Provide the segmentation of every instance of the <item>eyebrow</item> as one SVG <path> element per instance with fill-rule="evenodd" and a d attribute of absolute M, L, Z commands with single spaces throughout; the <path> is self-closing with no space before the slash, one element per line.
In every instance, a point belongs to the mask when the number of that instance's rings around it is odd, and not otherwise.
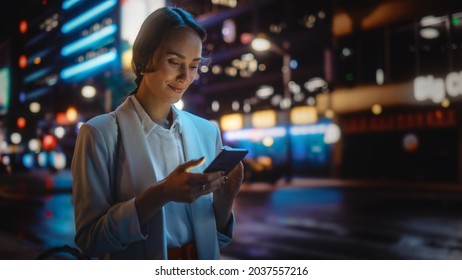
<path fill-rule="evenodd" d="M 167 54 L 174 55 L 179 57 L 183 59 L 185 59 L 187 58 L 183 55 L 177 52 L 173 51 L 168 51 Z M 204 59 L 203 57 L 197 57 L 199 58 L 194 58 L 193 61 L 200 61 Z"/>

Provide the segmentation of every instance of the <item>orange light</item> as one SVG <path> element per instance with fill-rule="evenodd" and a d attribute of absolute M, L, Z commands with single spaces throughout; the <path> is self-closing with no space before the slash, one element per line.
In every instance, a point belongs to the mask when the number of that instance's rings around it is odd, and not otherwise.
<path fill-rule="evenodd" d="M 28 28 L 28 24 L 26 20 L 22 20 L 19 25 L 19 31 L 24 34 L 25 33 L 27 32 Z"/>
<path fill-rule="evenodd" d="M 77 119 L 77 109 L 76 111 L 75 107 L 69 107 L 66 112 L 66 119 L 71 123 L 75 122 Z"/>
<path fill-rule="evenodd" d="M 26 119 L 23 117 L 19 117 L 17 120 L 17 127 L 21 129 L 23 129 L 26 125 Z"/>
<path fill-rule="evenodd" d="M 27 57 L 25 55 L 21 55 L 19 58 L 19 59 L 18 63 L 20 68 L 24 69 L 27 65 Z"/>
<path fill-rule="evenodd" d="M 220 124 L 223 131 L 234 130 L 241 129 L 243 125 L 243 115 L 239 114 L 240 113 L 237 113 L 233 114 L 223 115 L 220 120 Z"/>
<path fill-rule="evenodd" d="M 43 138 L 42 145 L 43 149 L 47 151 L 53 150 L 56 146 L 57 142 L 55 137 L 52 135 L 45 135 Z"/>
<path fill-rule="evenodd" d="M 290 114 L 290 119 L 293 125 L 298 125 L 311 124 L 317 122 L 318 118 L 318 114 L 316 108 L 313 106 L 298 106 L 300 107 L 295 107 L 291 109 Z"/>
<path fill-rule="evenodd" d="M 253 113 L 252 116 L 252 122 L 253 126 L 257 128 L 272 127 L 276 125 L 276 114 L 275 110 L 264 110 L 262 111 L 258 111 Z"/>
<path fill-rule="evenodd" d="M 60 125 L 65 125 L 69 124 L 69 122 L 67 118 L 66 113 L 62 112 L 58 112 L 60 113 L 57 113 L 56 118 L 56 123 Z"/>
<path fill-rule="evenodd" d="M 240 37 L 241 44 L 242 44 L 246 45 L 252 43 L 250 42 L 254 39 L 254 35 L 250 33 L 242 33 Z"/>

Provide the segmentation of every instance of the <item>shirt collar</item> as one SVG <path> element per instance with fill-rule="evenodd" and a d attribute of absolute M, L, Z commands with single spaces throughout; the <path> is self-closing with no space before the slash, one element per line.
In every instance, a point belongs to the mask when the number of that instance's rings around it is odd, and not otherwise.
<path fill-rule="evenodd" d="M 138 100 L 135 95 L 129 95 L 130 99 L 134 105 L 137 114 L 140 120 L 145 136 L 148 136 L 153 130 L 157 128 L 161 129 L 165 129 L 160 125 L 153 121 L 146 112 Z M 176 131 L 181 134 L 182 132 L 182 126 L 180 118 L 178 114 L 177 110 L 173 104 L 171 107 L 174 121 L 170 128 L 170 130 Z"/>
<path fill-rule="evenodd" d="M 178 109 L 173 105 L 171 105 L 172 110 L 173 114 L 173 120 L 174 118 L 173 126 L 175 126 L 178 131 L 178 133 L 182 134 L 182 123 L 181 118 L 178 112 Z"/>

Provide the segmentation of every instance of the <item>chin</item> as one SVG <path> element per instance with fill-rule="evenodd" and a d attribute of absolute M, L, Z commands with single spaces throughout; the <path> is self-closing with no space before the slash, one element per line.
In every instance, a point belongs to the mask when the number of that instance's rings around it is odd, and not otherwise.
<path fill-rule="evenodd" d="M 171 104 L 175 104 L 176 103 L 181 99 L 182 95 L 178 97 L 176 97 L 171 99 Z"/>

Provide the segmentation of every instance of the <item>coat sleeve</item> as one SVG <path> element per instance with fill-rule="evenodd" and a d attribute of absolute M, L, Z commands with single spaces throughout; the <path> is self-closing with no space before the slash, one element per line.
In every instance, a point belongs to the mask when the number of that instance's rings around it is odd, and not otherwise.
<path fill-rule="evenodd" d="M 116 148 L 116 137 L 111 138 L 104 135 L 97 127 L 87 123 L 81 126 L 77 139 L 71 167 L 73 178 L 73 194 L 76 228 L 76 244 L 86 253 L 92 256 L 99 256 L 124 249 L 132 243 L 146 238 L 141 232 L 134 202 L 134 198 L 114 204 L 111 182 L 114 166 L 114 152 Z"/>

